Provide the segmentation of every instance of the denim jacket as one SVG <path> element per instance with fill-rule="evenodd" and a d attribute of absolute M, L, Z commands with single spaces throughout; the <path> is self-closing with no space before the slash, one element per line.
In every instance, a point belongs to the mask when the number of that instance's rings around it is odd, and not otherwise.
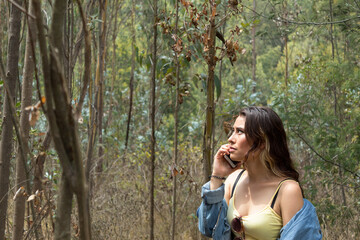
<path fill-rule="evenodd" d="M 210 190 L 210 182 L 207 182 L 202 188 L 201 196 L 203 200 L 200 206 L 197 210 L 197 216 L 199 220 L 198 225 L 200 232 L 207 237 L 211 237 L 216 240 L 231 240 L 231 229 L 226 217 L 228 207 L 224 197 L 224 184 L 215 190 Z M 322 240 L 322 235 L 318 219 L 315 208 L 308 200 L 304 199 L 304 203 L 303 206 L 293 217 L 280 231 L 280 238 L 277 240 L 301 240 L 305 239 L 310 240 Z"/>

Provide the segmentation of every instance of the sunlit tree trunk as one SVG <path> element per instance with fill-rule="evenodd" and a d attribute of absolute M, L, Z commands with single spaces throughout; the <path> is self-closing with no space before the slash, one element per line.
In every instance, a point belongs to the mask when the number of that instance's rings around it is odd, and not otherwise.
<path fill-rule="evenodd" d="M 150 240 L 154 240 L 154 206 L 155 208 L 154 202 L 154 198 L 155 164 L 155 147 L 156 143 L 155 132 L 155 115 L 156 111 L 155 105 L 156 91 L 156 76 L 157 54 L 157 23 L 158 19 L 157 12 L 157 0 L 153 0 L 153 8 L 154 12 L 153 17 L 154 17 L 153 26 L 153 35 L 152 58 L 151 78 L 150 85 L 150 107 L 149 105 L 151 135 L 150 144 L 150 180 Z"/>
<path fill-rule="evenodd" d="M 211 162 L 212 164 L 211 158 L 212 156 L 211 151 L 212 141 L 215 110 L 214 99 L 214 87 L 215 89 L 214 81 L 216 61 L 215 59 L 216 47 L 215 49 L 216 32 L 215 19 L 216 7 L 214 1 L 210 1 L 211 8 L 210 11 L 211 14 L 209 24 L 210 25 L 208 43 L 206 47 L 208 48 L 208 55 L 207 59 L 208 67 L 207 90 L 207 99 L 206 116 L 206 120 L 204 132 L 203 150 L 204 178 L 204 182 L 208 181 L 208 177 L 211 173 Z"/>
<path fill-rule="evenodd" d="M 9 183 L 10 165 L 10 161 L 12 157 L 13 145 L 13 123 L 11 117 L 11 107 L 9 98 L 14 99 L 15 93 L 15 87 L 18 76 L 19 49 L 20 39 L 21 17 L 21 11 L 12 4 L 11 8 L 8 35 L 8 45 L 6 67 L 5 73 L 6 75 L 5 81 L 9 92 L 4 92 L 2 132 L 0 148 L 0 221 L 0 240 L 5 240 L 5 227 L 7 211 Z M 18 0 L 13 1 L 19 5 L 22 5 L 22 1 Z"/>

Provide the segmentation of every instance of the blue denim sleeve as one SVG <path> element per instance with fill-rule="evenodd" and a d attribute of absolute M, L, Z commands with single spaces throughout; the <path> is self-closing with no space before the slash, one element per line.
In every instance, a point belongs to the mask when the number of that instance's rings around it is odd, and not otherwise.
<path fill-rule="evenodd" d="M 301 210 L 283 227 L 280 232 L 280 240 L 301 240 L 305 239 L 310 240 L 322 240 L 322 234 L 315 207 L 306 199 L 304 199 L 304 204 Z"/>
<path fill-rule="evenodd" d="M 198 226 L 201 233 L 207 237 L 211 237 L 215 240 L 229 240 L 231 235 L 230 227 L 228 223 L 226 218 L 227 212 L 227 204 L 224 198 L 224 184 L 215 190 L 210 190 L 210 181 L 202 187 L 202 202 L 200 206 L 197 211 L 197 216 L 199 220 Z"/>

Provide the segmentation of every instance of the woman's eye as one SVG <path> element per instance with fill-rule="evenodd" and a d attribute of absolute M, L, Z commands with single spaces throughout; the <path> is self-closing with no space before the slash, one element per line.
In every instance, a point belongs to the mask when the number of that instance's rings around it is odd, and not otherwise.
<path fill-rule="evenodd" d="M 244 131 L 240 129 L 236 129 L 236 133 L 239 134 L 243 134 L 244 132 Z"/>

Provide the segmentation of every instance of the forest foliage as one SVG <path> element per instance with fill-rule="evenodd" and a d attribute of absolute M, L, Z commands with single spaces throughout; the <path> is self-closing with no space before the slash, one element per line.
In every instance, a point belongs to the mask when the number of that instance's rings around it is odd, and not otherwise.
<path fill-rule="evenodd" d="M 172 234 L 175 239 L 201 239 L 197 227 L 196 210 L 201 201 L 200 193 L 206 174 L 204 167 L 204 138 L 209 94 L 215 94 L 211 154 L 226 141 L 225 124 L 231 122 L 242 107 L 254 105 L 268 106 L 274 109 L 284 121 L 292 156 L 301 175 L 301 182 L 306 196 L 316 207 L 325 239 L 357 239 L 360 235 L 360 141 L 360 3 L 356 0 L 302 0 L 242 0 L 159 0 L 155 1 L 121 0 L 99 0 L 67 1 L 63 21 L 60 53 L 53 50 L 51 30 L 57 1 L 35 1 L 41 4 L 41 12 L 49 56 L 54 57 L 49 67 L 63 70 L 63 86 L 68 95 L 68 111 L 82 110 L 70 118 L 76 121 L 74 130 L 78 135 L 81 158 L 86 176 L 91 220 L 91 239 L 148 239 L 152 220 L 150 214 L 151 164 L 151 72 L 155 72 L 155 136 L 154 229 L 155 239 L 169 239 Z M 34 72 L 31 76 L 31 105 L 22 107 L 26 45 L 32 18 L 29 5 L 34 1 L 5 0 L 0 2 L 0 87 L 2 143 L 12 142 L 9 170 L 9 184 L 0 200 L 4 223 L 4 230 L 0 235 L 0 239 L 11 239 L 15 225 L 16 199 L 21 194 L 26 198 L 24 216 L 23 239 L 32 239 L 41 236 L 45 239 L 53 239 L 58 205 L 62 190 L 60 182 L 64 181 L 62 156 L 56 147 L 56 139 L 50 145 L 48 137 L 51 118 L 44 107 L 51 99 L 47 94 L 44 54 L 40 48 L 41 42 L 35 33 L 29 40 L 33 50 Z M 29 150 L 24 161 L 27 171 L 26 186 L 21 190 L 17 184 L 17 159 L 22 153 L 19 135 L 4 138 L 6 92 L 8 75 L 6 65 L 9 57 L 11 11 L 14 7 L 21 10 L 18 70 L 13 87 L 14 119 L 19 122 L 23 113 L 29 114 L 30 129 L 24 142 Z M 79 202 L 70 197 L 71 225 L 70 230 L 72 239 L 80 239 Z M 211 19 L 215 20 L 216 36 L 215 55 L 211 56 Z M 214 93 L 208 91 L 210 63 L 216 64 L 210 70 L 214 72 Z M 154 29 L 157 28 L 156 66 L 152 66 Z M 177 182 L 175 215 L 173 206 L 173 182 Z M 36 172 L 40 168 L 41 188 L 35 192 L 38 176 Z M 154 2 L 157 2 L 157 16 L 154 23 Z M 6 159 L 0 159 L 0 170 L 4 166 Z M 176 20 L 176 2 L 178 2 L 178 24 Z M 173 114 L 178 100 L 178 114 Z M 174 155 L 175 142 L 177 149 L 177 161 Z M 6 176 L 0 171 L 0 182 Z M 69 132 L 60 128 L 59 133 Z"/>

